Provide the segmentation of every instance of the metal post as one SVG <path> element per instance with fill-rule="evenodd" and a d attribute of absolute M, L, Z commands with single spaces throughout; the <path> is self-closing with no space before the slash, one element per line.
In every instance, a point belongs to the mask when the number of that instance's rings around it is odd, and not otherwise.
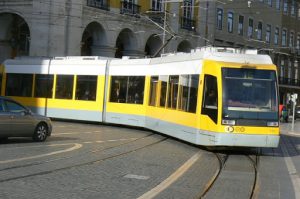
<path fill-rule="evenodd" d="M 298 96 L 297 93 L 295 93 L 291 95 L 291 100 L 293 104 L 292 111 L 293 111 L 292 122 L 292 126 L 291 131 L 294 131 L 294 123 L 295 113 L 295 109 L 297 101 Z"/>

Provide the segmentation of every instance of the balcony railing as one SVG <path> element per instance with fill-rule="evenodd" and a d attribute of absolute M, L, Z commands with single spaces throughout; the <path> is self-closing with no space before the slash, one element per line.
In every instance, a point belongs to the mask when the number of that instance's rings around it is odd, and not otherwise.
<path fill-rule="evenodd" d="M 97 8 L 108 11 L 110 10 L 109 0 L 87 0 L 87 6 Z"/>
<path fill-rule="evenodd" d="M 131 16 L 139 17 L 140 11 L 140 7 L 142 7 L 136 4 L 134 4 L 130 2 L 125 1 L 121 1 L 121 5 L 120 12 L 122 14 L 133 15 Z"/>
<path fill-rule="evenodd" d="M 149 18 L 155 22 L 161 24 L 163 24 L 164 12 L 165 11 L 157 10 L 152 8 L 152 9 L 149 10 L 148 13 Z"/>
<path fill-rule="evenodd" d="M 195 31 L 195 24 L 196 26 L 195 20 L 193 20 L 189 18 L 183 17 L 181 17 L 181 28 L 184 29 L 191 31 Z"/>
<path fill-rule="evenodd" d="M 281 77 L 279 77 L 279 84 L 282 85 L 295 86 L 299 86 L 300 88 L 300 79 L 296 79 Z"/>

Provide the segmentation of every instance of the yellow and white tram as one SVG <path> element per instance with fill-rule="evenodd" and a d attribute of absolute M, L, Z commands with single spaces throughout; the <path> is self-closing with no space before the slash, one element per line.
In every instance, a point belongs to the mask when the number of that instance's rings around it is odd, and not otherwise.
<path fill-rule="evenodd" d="M 194 52 L 167 56 L 158 58 L 134 59 L 111 59 L 96 57 L 60 57 L 51 59 L 39 58 L 19 58 L 12 60 L 6 60 L 0 69 L 1 95 L 9 96 L 28 106 L 35 112 L 55 118 L 92 121 L 119 124 L 142 127 L 156 131 L 199 145 L 212 146 L 240 146 L 263 147 L 277 147 L 279 142 L 278 90 L 276 68 L 269 56 L 254 54 L 219 52 L 215 49 L 207 49 Z"/>

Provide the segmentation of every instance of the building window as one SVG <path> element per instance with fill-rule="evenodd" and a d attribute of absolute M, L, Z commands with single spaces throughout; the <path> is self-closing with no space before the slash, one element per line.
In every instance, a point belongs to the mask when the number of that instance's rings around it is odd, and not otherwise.
<path fill-rule="evenodd" d="M 8 96 L 12 96 L 31 97 L 32 95 L 32 91 L 33 75 L 31 74 L 17 74 L 9 73 L 11 74 L 7 74 L 6 91 L 6 95 Z"/>
<path fill-rule="evenodd" d="M 135 15 L 140 13 L 140 8 L 141 6 L 136 4 L 136 0 L 124 0 L 122 1 L 121 2 L 121 6 L 120 13 L 122 14 Z"/>
<path fill-rule="evenodd" d="M 280 77 L 284 77 L 284 70 L 285 62 L 284 58 L 281 58 L 280 71 Z"/>
<path fill-rule="evenodd" d="M 282 30 L 282 46 L 286 46 L 287 40 L 286 41 L 287 37 L 287 31 L 286 30 Z"/>
<path fill-rule="evenodd" d="M 277 27 L 275 28 L 274 39 L 274 44 L 277 45 L 278 45 L 279 41 L 279 28 Z"/>
<path fill-rule="evenodd" d="M 291 14 L 291 16 L 295 16 L 295 0 L 291 0 L 290 10 Z"/>
<path fill-rule="evenodd" d="M 73 86 L 74 76 L 72 75 L 57 75 L 56 86 L 56 91 L 55 98 L 58 99 L 72 99 L 73 90 Z"/>
<path fill-rule="evenodd" d="M 283 10 L 284 14 L 287 14 L 288 12 L 288 0 L 283 0 Z"/>
<path fill-rule="evenodd" d="M 253 19 L 249 18 L 248 25 L 248 36 L 247 34 L 248 38 L 252 38 L 253 36 Z"/>
<path fill-rule="evenodd" d="M 163 9 L 162 5 L 163 6 L 162 4 L 162 0 L 152 0 L 152 10 L 157 11 L 162 11 L 162 7 Z"/>
<path fill-rule="evenodd" d="M 227 23 L 228 32 L 231 33 L 233 32 L 233 13 L 232 12 L 228 12 L 228 16 Z"/>
<path fill-rule="evenodd" d="M 109 0 L 88 0 L 87 3 L 88 6 L 97 8 L 109 11 L 110 10 L 109 7 Z"/>
<path fill-rule="evenodd" d="M 276 9 L 279 10 L 280 10 L 280 8 L 281 0 L 276 0 Z"/>
<path fill-rule="evenodd" d="M 217 10 L 217 28 L 218 30 L 222 30 L 223 20 L 223 10 L 219 8 Z"/>
<path fill-rule="evenodd" d="M 143 76 L 112 76 L 111 81 L 110 102 L 122 103 L 139 104 L 143 104 L 144 94 L 145 77 Z"/>
<path fill-rule="evenodd" d="M 272 6 L 272 0 L 267 0 L 267 6 L 268 4 L 271 8 Z"/>
<path fill-rule="evenodd" d="M 297 6 L 297 17 L 299 21 L 300 18 L 300 3 L 298 3 Z"/>
<path fill-rule="evenodd" d="M 257 38 L 258 40 L 262 40 L 262 22 L 258 22 L 257 31 Z"/>
<path fill-rule="evenodd" d="M 188 19 L 192 19 L 192 10 L 193 6 L 192 2 L 193 4 L 192 0 L 186 0 L 184 1 L 183 16 Z"/>
<path fill-rule="evenodd" d="M 289 47 L 292 47 L 290 48 L 294 47 L 294 32 L 290 32 L 289 43 Z"/>
<path fill-rule="evenodd" d="M 97 76 L 79 75 L 81 76 L 77 76 L 76 91 L 76 97 L 74 97 L 78 100 L 84 100 L 95 101 L 96 99 L 97 81 Z"/>
<path fill-rule="evenodd" d="M 271 25 L 267 24 L 266 29 L 266 42 L 269 43 L 270 43 L 271 39 Z"/>
<path fill-rule="evenodd" d="M 297 35 L 296 48 L 297 49 L 299 50 L 300 48 L 300 35 Z"/>
<path fill-rule="evenodd" d="M 238 31 L 239 36 L 240 35 L 243 35 L 243 28 L 244 20 L 244 16 L 241 16 L 240 14 L 239 18 Z"/>
<path fill-rule="evenodd" d="M 292 64 L 291 60 L 288 60 L 288 79 L 290 80 L 292 76 Z"/>
<path fill-rule="evenodd" d="M 54 77 L 53 75 L 41 74 L 37 74 L 35 77 L 35 84 L 34 97 L 48 98 L 52 98 L 53 83 Z"/>

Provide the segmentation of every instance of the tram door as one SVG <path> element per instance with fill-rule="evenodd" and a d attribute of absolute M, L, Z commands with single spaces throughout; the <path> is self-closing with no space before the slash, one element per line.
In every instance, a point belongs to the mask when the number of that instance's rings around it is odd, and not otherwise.
<path fill-rule="evenodd" d="M 218 120 L 218 94 L 217 77 L 207 74 L 204 77 L 203 97 L 202 99 L 201 120 L 201 126 L 204 130 L 213 131 L 216 127 Z"/>

